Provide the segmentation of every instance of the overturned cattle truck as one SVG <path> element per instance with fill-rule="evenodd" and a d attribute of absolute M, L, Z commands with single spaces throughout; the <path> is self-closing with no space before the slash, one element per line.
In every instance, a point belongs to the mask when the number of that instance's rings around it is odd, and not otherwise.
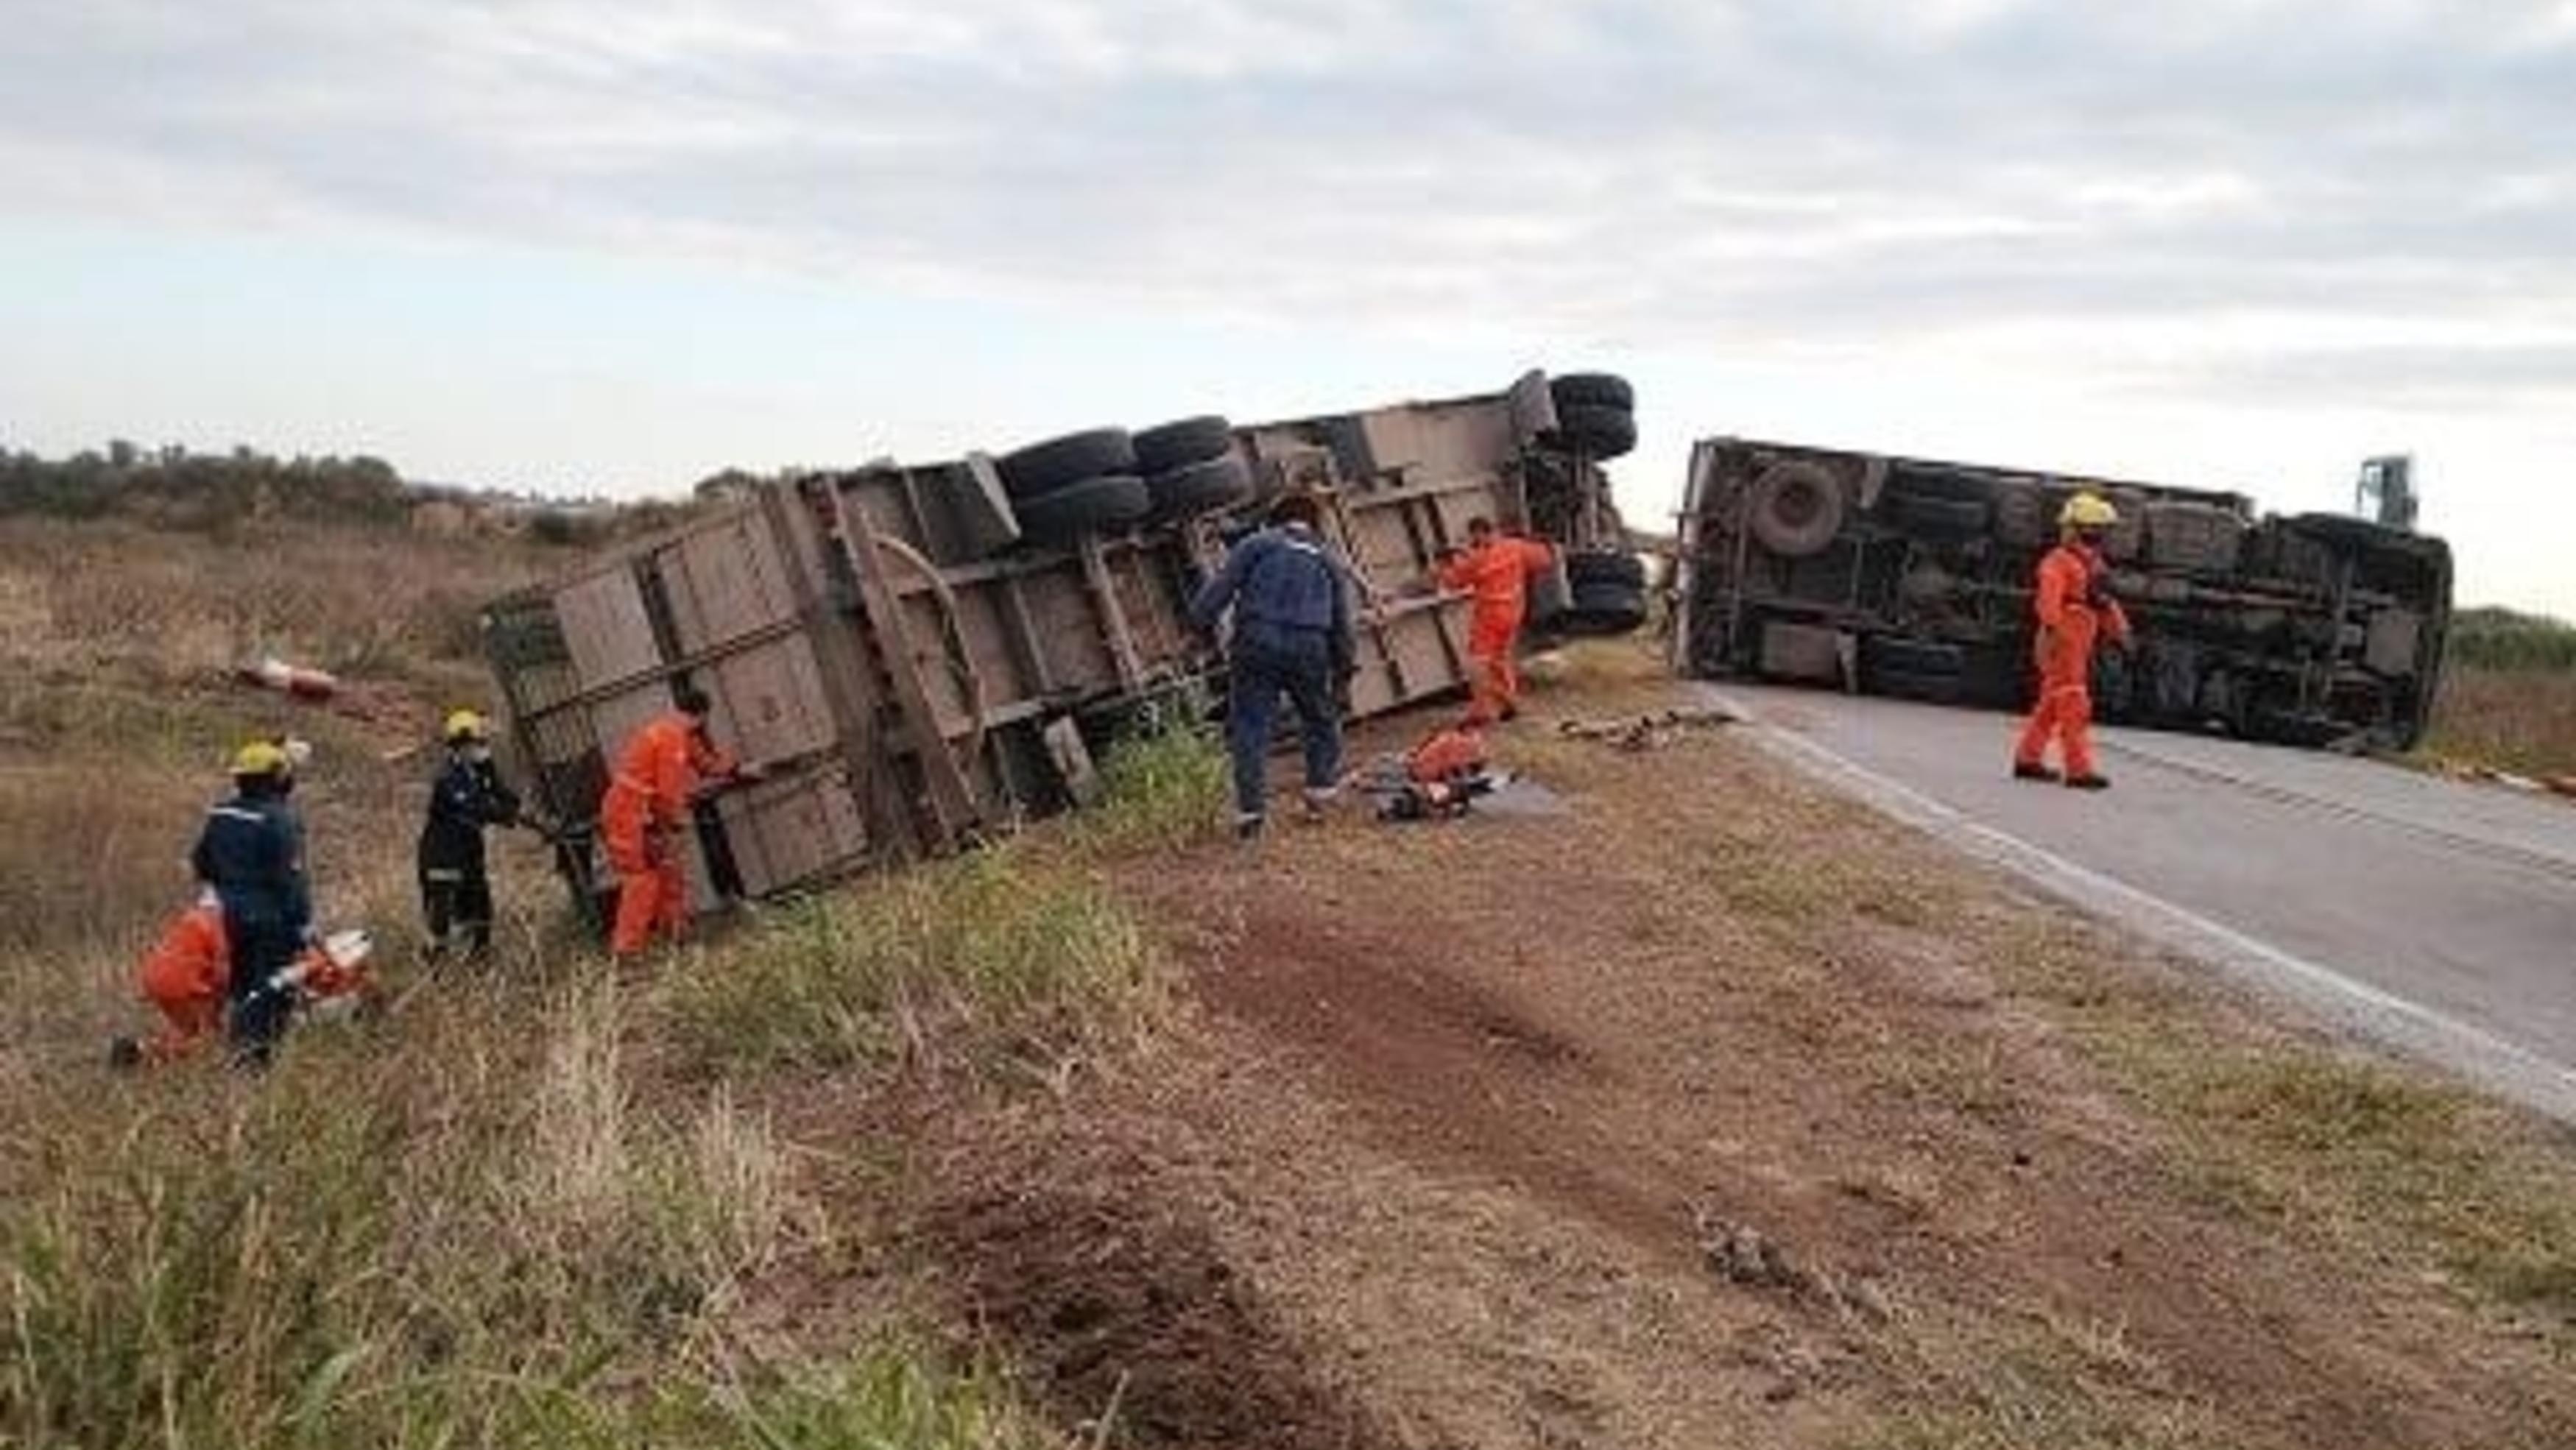
<path fill-rule="evenodd" d="M 1696 444 L 1691 458 L 1682 525 L 1674 662 L 1684 674 L 1758 678 L 1997 708 L 2025 708 L 2034 688 L 2031 589 L 2038 559 L 2054 542 L 2058 508 L 2079 487 L 2098 491 L 2118 508 L 2121 522 L 2106 544 L 2114 591 L 2137 628 L 2137 648 L 2126 656 L 2105 650 L 2095 663 L 2096 716 L 2107 720 L 2314 746 L 2409 749 L 2427 729 L 2450 615 L 2451 558 L 2443 541 L 2341 515 L 2260 516 L 2241 495 L 1719 437 Z"/>
<path fill-rule="evenodd" d="M 1632 402 L 1616 378 L 1530 374 L 1502 393 L 1246 427 L 1203 416 L 1137 432 L 1093 429 L 995 457 L 812 473 L 763 485 L 717 512 L 570 577 L 498 600 L 483 615 L 483 637 L 532 799 L 561 827 L 561 863 L 579 901 L 594 911 L 614 885 L 593 837 L 613 751 L 687 680 L 712 697 L 712 734 L 768 775 L 702 802 L 686 850 L 701 909 L 726 896 L 769 898 L 871 867 L 949 852 L 985 834 L 1079 803 L 1095 785 L 1094 756 L 1124 729 L 1210 708 L 1224 662 L 1186 620 L 1188 596 L 1268 502 L 1293 489 L 1316 495 L 1356 577 L 1359 646 L 1351 709 L 1364 717 L 1460 691 L 1468 679 L 1463 601 L 1436 591 L 1432 563 L 1476 515 L 1527 522 L 1569 546 L 1553 618 L 1572 632 L 1632 630 L 1644 615 L 1641 577 L 1624 544 L 1599 463 L 1634 446 Z"/>

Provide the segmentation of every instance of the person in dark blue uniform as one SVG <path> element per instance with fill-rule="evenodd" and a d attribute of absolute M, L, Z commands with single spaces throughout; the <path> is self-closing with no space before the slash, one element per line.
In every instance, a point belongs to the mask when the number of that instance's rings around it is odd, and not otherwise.
<path fill-rule="evenodd" d="M 489 955 L 494 912 L 485 845 L 486 827 L 517 825 L 521 818 L 521 800 L 502 781 L 492 758 L 489 724 L 478 712 L 462 709 L 450 713 L 444 725 L 445 758 L 432 787 L 415 858 L 432 958 L 442 959 L 453 949 L 472 961 Z"/>
<path fill-rule="evenodd" d="M 1347 568 L 1317 533 L 1321 507 L 1311 496 L 1291 494 L 1272 507 L 1269 526 L 1237 543 L 1190 604 L 1192 622 L 1210 634 L 1230 607 L 1228 739 L 1233 772 L 1239 837 L 1258 838 L 1267 819 L 1265 765 L 1280 697 L 1285 693 L 1297 715 L 1305 765 L 1304 803 L 1309 817 L 1319 816 L 1333 799 L 1340 769 L 1340 692 L 1353 672 L 1355 655 Z"/>
<path fill-rule="evenodd" d="M 236 1060 L 251 1066 L 265 1066 L 289 1023 L 294 993 L 271 986 L 313 936 L 311 901 L 304 865 L 302 827 L 288 803 L 294 780 L 292 760 L 285 745 L 263 738 L 242 746 L 231 763 L 235 795 L 210 809 L 191 857 L 197 879 L 213 889 L 222 906 L 230 951 L 229 1028 Z"/>

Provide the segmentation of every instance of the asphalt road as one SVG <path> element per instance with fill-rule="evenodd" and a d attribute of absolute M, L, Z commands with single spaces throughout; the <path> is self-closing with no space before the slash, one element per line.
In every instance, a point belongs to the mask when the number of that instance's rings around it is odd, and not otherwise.
<path fill-rule="evenodd" d="M 2036 884 L 2379 1041 L 2428 1058 L 2557 1117 L 2576 1122 L 2576 803 L 2430 777 L 2367 761 L 2210 738 L 2124 730 L 2100 731 L 2109 791 L 2095 795 L 2008 779 L 2013 720 L 1999 715 L 1846 695 L 1728 685 L 1716 692 L 1753 713 L 1763 742 L 1800 767 Z"/>

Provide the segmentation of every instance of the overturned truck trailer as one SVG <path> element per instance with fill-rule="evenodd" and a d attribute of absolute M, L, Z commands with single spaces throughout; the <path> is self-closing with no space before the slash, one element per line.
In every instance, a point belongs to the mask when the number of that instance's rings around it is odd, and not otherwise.
<path fill-rule="evenodd" d="M 1682 521 L 1674 657 L 1683 674 L 1758 678 L 1997 708 L 2025 708 L 2034 690 L 2031 586 L 2063 501 L 2081 487 L 2101 493 L 2119 508 L 2120 525 L 2107 542 L 2113 589 L 2138 630 L 2133 653 L 2102 652 L 2095 669 L 2096 716 L 2108 720 L 2315 746 L 2411 747 L 2427 728 L 2450 616 L 2451 558 L 2443 541 L 2339 515 L 2260 516 L 2242 495 L 1718 437 L 1694 445 Z"/>
<path fill-rule="evenodd" d="M 1094 757 L 1119 732 L 1158 717 L 1206 711 L 1224 662 L 1186 622 L 1187 598 L 1266 503 L 1291 489 L 1316 495 L 1356 577 L 1359 651 L 1351 708 L 1363 717 L 1459 691 L 1468 679 L 1463 602 L 1432 588 L 1433 560 L 1478 515 L 1531 522 L 1569 547 L 1553 611 L 1560 627 L 1599 633 L 1631 629 L 1644 617 L 1638 561 L 1625 550 L 1599 463 L 1634 446 L 1632 404 L 1616 378 L 1530 374 L 1502 393 L 1246 427 L 1204 416 L 1145 430 L 1093 429 L 994 457 L 816 473 L 758 486 L 717 512 L 563 580 L 497 600 L 483 615 L 484 644 L 506 708 L 510 741 L 537 804 L 562 827 L 561 863 L 579 901 L 593 909 L 614 886 L 593 836 L 612 751 L 687 680 L 712 697 L 712 734 L 769 776 L 703 802 L 685 848 L 702 909 L 724 896 L 773 897 L 862 869 L 948 852 L 984 834 L 1078 803 L 1094 784 Z"/>

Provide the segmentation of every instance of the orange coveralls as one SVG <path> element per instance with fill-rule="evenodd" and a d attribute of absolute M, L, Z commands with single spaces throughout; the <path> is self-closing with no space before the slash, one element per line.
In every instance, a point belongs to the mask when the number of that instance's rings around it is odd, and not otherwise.
<path fill-rule="evenodd" d="M 724 779 L 737 774 L 737 763 L 710 743 L 692 717 L 675 710 L 654 718 L 629 738 L 620 753 L 600 810 L 602 838 L 611 866 L 619 876 L 619 893 L 611 937 L 612 955 L 629 958 L 644 951 L 657 931 L 675 941 L 684 931 L 688 915 L 688 888 L 677 834 L 689 826 L 691 805 L 703 778 Z"/>
<path fill-rule="evenodd" d="M 1489 723 L 1516 713 L 1521 684 L 1516 665 L 1517 636 L 1526 612 L 1527 587 L 1530 576 L 1551 566 L 1555 555 L 1548 544 L 1516 537 L 1498 536 L 1486 543 L 1468 548 L 1440 567 L 1437 580 L 1444 589 L 1469 594 L 1473 601 L 1467 650 L 1477 671 L 1469 719 Z"/>
<path fill-rule="evenodd" d="M 144 1061 L 157 1064 L 181 1058 L 218 1034 L 221 1028 L 231 972 L 228 934 L 222 908 L 216 901 L 200 901 L 179 916 L 147 955 L 139 973 L 143 997 L 162 1013 L 163 1027 L 140 1045 Z"/>
<path fill-rule="evenodd" d="M 2105 567 L 2097 551 L 2078 544 L 2062 544 L 2045 556 L 2038 569 L 2034 607 L 2039 629 L 2035 651 L 2041 678 L 2038 702 L 2021 735 L 2016 754 L 2017 764 L 2042 766 L 2050 739 L 2058 740 L 2068 776 L 2080 778 L 2096 774 L 2089 732 L 2092 713 L 2089 676 L 2098 633 L 2106 631 L 2113 642 L 2124 646 L 2130 638 L 2130 624 L 2118 603 L 2093 589 L 2094 580 Z"/>

